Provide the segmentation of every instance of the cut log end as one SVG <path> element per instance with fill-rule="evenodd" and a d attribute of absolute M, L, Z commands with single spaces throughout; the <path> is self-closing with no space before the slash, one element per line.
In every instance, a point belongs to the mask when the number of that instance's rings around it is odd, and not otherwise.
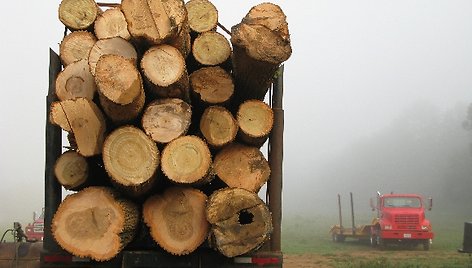
<path fill-rule="evenodd" d="M 92 75 L 96 75 L 96 66 L 100 58 L 104 55 L 112 54 L 114 55 L 118 55 L 130 60 L 136 66 L 138 57 L 136 50 L 132 44 L 126 40 L 120 37 L 111 37 L 113 38 L 102 39 L 97 41 L 91 49 L 88 57 L 90 68 Z"/>
<path fill-rule="evenodd" d="M 145 1 L 123 0 L 121 3 L 121 9 L 124 15 L 128 25 L 128 29 L 131 35 L 136 39 L 143 39 L 152 44 L 160 44 L 176 36 L 177 35 L 186 16 L 186 11 L 183 4 L 178 5 L 180 1 Z"/>
<path fill-rule="evenodd" d="M 191 106 L 187 103 L 180 99 L 172 98 L 167 99 L 162 99 L 154 101 L 147 106 L 142 117 L 142 126 L 147 135 L 148 135 L 156 142 L 165 144 L 177 138 L 186 134 L 190 126 L 192 114 Z"/>
<path fill-rule="evenodd" d="M 195 40 L 192 47 L 192 53 L 197 62 L 203 65 L 209 66 L 213 66 L 222 64 L 230 58 L 231 54 L 231 47 L 229 41 L 221 34 L 217 32 L 210 32 L 201 33 Z"/>
<path fill-rule="evenodd" d="M 66 189 L 70 190 L 80 186 L 86 182 L 89 174 L 89 167 L 86 158 L 74 151 L 68 151 L 64 153 L 56 160 L 54 168 L 54 173 L 59 183 Z"/>
<path fill-rule="evenodd" d="M 51 122 L 59 126 L 66 131 L 73 133 L 75 140 L 77 144 L 78 152 L 82 155 L 87 157 L 100 154 L 102 149 L 106 128 L 105 118 L 101 111 L 95 103 L 88 99 L 79 97 L 75 99 L 55 102 L 51 105 L 50 118 Z"/>
<path fill-rule="evenodd" d="M 86 31 L 76 31 L 66 35 L 60 44 L 60 57 L 64 67 L 74 62 L 86 59 L 87 61 L 89 56 L 90 51 L 98 39 L 91 33 Z"/>
<path fill-rule="evenodd" d="M 257 147 L 243 145 L 236 142 L 225 147 L 216 154 L 214 161 L 215 174 L 230 187 L 236 187 L 245 189 L 252 192 L 258 192 L 263 185 L 267 182 L 270 174 L 270 168 L 268 163 L 264 156 Z"/>
<path fill-rule="evenodd" d="M 210 1 L 206 0 L 191 0 L 186 3 L 186 7 L 188 14 L 189 25 L 192 31 L 199 33 L 206 32 L 215 29 L 217 25 L 218 21 L 218 12 L 216 8 Z"/>
<path fill-rule="evenodd" d="M 66 66 L 63 71 L 61 71 L 57 77 L 56 82 L 56 90 L 55 90 L 57 97 L 61 100 L 74 99 L 80 97 L 86 98 L 92 100 L 95 94 L 96 90 L 96 85 L 93 77 L 89 70 L 88 60 L 83 59 L 79 61 L 72 63 Z"/>
<path fill-rule="evenodd" d="M 206 109 L 201 117 L 200 122 L 200 130 L 208 144 L 215 148 L 219 148 L 224 146 L 232 142 L 235 138 L 237 134 L 238 130 L 238 125 L 232 114 L 228 110 L 223 107 L 219 106 L 211 106 Z"/>
<path fill-rule="evenodd" d="M 209 224 L 205 216 L 205 207 L 207 199 L 206 195 L 196 189 L 179 187 L 167 188 L 163 195 L 156 195 L 151 197 L 144 203 L 143 210 L 143 217 L 145 222 L 150 228 L 153 239 L 164 249 L 174 255 L 184 255 L 192 252 L 205 241 L 209 228 Z"/>
<path fill-rule="evenodd" d="M 94 30 L 96 35 L 98 39 L 103 39 L 116 37 L 120 37 L 126 40 L 130 40 L 131 36 L 127 28 L 127 23 L 123 14 L 119 8 L 112 8 L 107 10 L 98 16 L 94 24 Z"/>
<path fill-rule="evenodd" d="M 165 87 L 177 82 L 186 72 L 185 67 L 185 60 L 179 50 L 169 45 L 159 45 L 151 48 L 145 53 L 141 62 L 141 67 L 145 76 L 156 86 Z"/>
<path fill-rule="evenodd" d="M 162 158 L 162 170 L 169 179 L 177 183 L 188 184 L 198 183 L 205 179 L 210 169 L 211 161 L 211 155 L 208 147 L 204 141 L 195 136 L 184 136 L 178 138 L 167 144 L 163 151 Z"/>
<path fill-rule="evenodd" d="M 69 252 L 80 257 L 89 257 L 98 261 L 103 261 L 108 260 L 116 256 L 119 252 L 130 240 L 127 233 L 135 231 L 139 218 L 138 208 L 133 204 L 128 201 L 119 200 L 115 199 L 115 195 L 111 189 L 102 187 L 89 187 L 75 194 L 69 195 L 60 205 L 54 216 L 52 223 L 52 232 L 59 245 Z"/>
<path fill-rule="evenodd" d="M 245 143 L 259 147 L 264 143 L 271 131 L 274 123 L 274 115 L 272 109 L 265 102 L 257 100 L 248 100 L 241 104 L 239 107 L 237 115 L 237 120 L 240 128 L 239 131 L 240 137 L 244 143 Z"/>
<path fill-rule="evenodd" d="M 94 0 L 62 0 L 58 10 L 59 20 L 67 27 L 72 30 L 85 30 L 91 27 L 100 12 L 100 10 L 98 6 Z"/>
<path fill-rule="evenodd" d="M 196 96 L 199 101 L 205 104 L 215 105 L 227 103 L 234 94 L 234 84 L 231 75 L 219 66 L 212 67 L 205 67 L 198 70 L 192 73 L 189 78 L 192 92 L 194 96 Z"/>
<path fill-rule="evenodd" d="M 114 183 L 129 190 L 132 195 L 141 195 L 146 193 L 150 188 L 155 180 L 155 176 L 159 163 L 159 152 L 155 143 L 142 131 L 136 127 L 128 126 L 124 126 L 117 129 L 106 138 L 103 148 L 103 161 L 107 172 Z"/>
<path fill-rule="evenodd" d="M 272 231 L 272 218 L 269 210 L 262 200 L 256 194 L 243 189 L 235 188 L 227 188 L 217 191 L 212 194 L 209 199 L 206 210 L 207 218 L 211 225 L 210 236 L 214 243 L 217 250 L 227 257 L 233 257 L 247 253 L 257 248 L 265 242 L 269 237 Z"/>
<path fill-rule="evenodd" d="M 135 65 L 127 59 L 121 56 L 111 54 L 107 55 L 103 55 L 99 60 L 96 67 L 95 79 L 100 93 L 113 102 L 118 104 L 125 105 L 132 103 L 135 100 L 142 94 L 143 86 L 141 77 L 139 72 Z"/>

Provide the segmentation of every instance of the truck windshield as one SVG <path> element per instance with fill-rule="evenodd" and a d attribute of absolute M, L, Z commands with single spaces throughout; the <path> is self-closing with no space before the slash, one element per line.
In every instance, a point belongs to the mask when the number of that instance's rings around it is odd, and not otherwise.
<path fill-rule="evenodd" d="M 409 207 L 412 208 L 419 208 L 421 207 L 421 203 L 419 198 L 413 197 L 385 197 L 384 200 L 384 207 L 401 208 Z"/>

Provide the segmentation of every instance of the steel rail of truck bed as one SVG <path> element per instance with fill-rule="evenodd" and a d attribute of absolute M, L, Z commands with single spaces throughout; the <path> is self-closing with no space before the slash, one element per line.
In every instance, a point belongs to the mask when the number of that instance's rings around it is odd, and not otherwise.
<path fill-rule="evenodd" d="M 138 246 L 136 251 L 133 247 L 127 247 L 112 260 L 104 262 L 95 262 L 89 259 L 75 257 L 61 249 L 52 236 L 51 229 L 52 219 L 62 199 L 62 187 L 57 181 L 54 175 L 53 169 L 56 159 L 61 155 L 62 145 L 62 133 L 60 128 L 51 124 L 49 120 L 49 108 L 52 102 L 57 101 L 55 94 L 55 80 L 62 67 L 58 55 L 50 49 L 49 88 L 46 103 L 46 149 L 45 172 L 45 197 L 44 242 L 41 254 L 41 267 L 90 267 L 117 268 L 174 267 L 206 267 L 210 268 L 243 267 L 282 267 L 283 257 L 281 250 L 282 182 L 284 112 L 282 107 L 283 93 L 283 66 L 280 67 L 272 87 L 271 103 L 274 114 L 274 126 L 268 144 L 269 153 L 268 157 L 271 173 L 267 188 L 267 203 L 273 218 L 273 232 L 270 240 L 263 245 L 260 249 L 252 253 L 232 258 L 228 258 L 208 247 L 202 246 L 194 252 L 185 256 L 174 256 L 157 247 L 148 248 L 144 250 Z"/>

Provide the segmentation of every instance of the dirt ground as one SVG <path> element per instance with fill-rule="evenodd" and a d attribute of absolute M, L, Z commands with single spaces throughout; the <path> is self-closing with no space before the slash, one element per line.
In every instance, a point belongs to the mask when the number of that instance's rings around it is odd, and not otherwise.
<path fill-rule="evenodd" d="M 320 254 L 315 253 L 293 254 L 284 254 L 284 268 L 310 268 L 314 267 L 325 268 L 340 267 L 361 261 L 385 259 L 391 262 L 410 262 L 413 260 L 420 267 L 472 267 L 472 258 L 466 254 L 460 254 L 456 252 L 444 252 L 426 251 L 381 251 L 373 250 L 371 251 L 355 251 Z"/>

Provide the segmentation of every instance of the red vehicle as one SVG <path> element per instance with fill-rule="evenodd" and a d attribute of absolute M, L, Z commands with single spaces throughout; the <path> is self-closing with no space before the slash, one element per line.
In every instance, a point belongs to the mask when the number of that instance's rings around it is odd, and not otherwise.
<path fill-rule="evenodd" d="M 431 210 L 432 206 L 432 200 L 430 197 L 425 205 L 423 198 L 417 194 L 388 194 L 382 195 L 378 193 L 375 203 L 371 198 L 371 206 L 373 211 L 377 211 L 377 216 L 372 220 L 371 224 L 355 226 L 354 221 L 354 213 L 352 193 L 351 194 L 352 228 L 345 228 L 342 223 L 342 218 L 340 196 L 338 194 L 339 218 L 339 224 L 332 227 L 330 233 L 334 242 L 342 242 L 347 238 L 356 238 L 360 240 L 370 240 L 371 245 L 381 248 L 388 244 L 403 244 L 411 246 L 423 245 L 423 250 L 429 250 L 434 235 L 430 222 L 425 215 L 425 210 Z"/>
<path fill-rule="evenodd" d="M 373 221 L 372 225 L 370 238 L 373 245 L 383 246 L 388 243 L 406 243 L 415 246 L 419 244 L 423 245 L 424 250 L 428 250 L 433 239 L 434 235 L 430 221 L 425 217 L 425 210 L 431 210 L 432 206 L 432 200 L 430 197 L 428 204 L 425 205 L 422 196 L 415 194 L 393 194 L 378 195 L 376 204 L 371 203 L 373 210 L 377 210 L 377 219 Z"/>
<path fill-rule="evenodd" d="M 33 218 L 33 222 L 28 224 L 25 228 L 25 234 L 27 238 L 27 241 L 35 241 L 33 242 L 39 241 L 43 241 L 44 231 L 44 207 L 43 210 L 39 217 L 36 217 L 36 212 Z"/>

